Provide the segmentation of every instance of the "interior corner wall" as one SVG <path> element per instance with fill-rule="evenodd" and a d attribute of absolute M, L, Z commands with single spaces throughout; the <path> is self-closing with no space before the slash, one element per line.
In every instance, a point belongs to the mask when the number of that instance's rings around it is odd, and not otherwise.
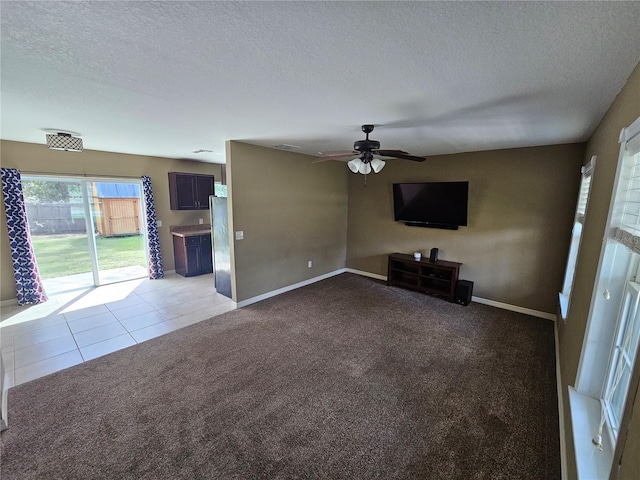
<path fill-rule="evenodd" d="M 236 296 L 235 301 L 239 302 L 337 270 L 344 268 L 346 253 L 348 186 L 346 166 L 339 162 L 311 163 L 315 157 L 231 141 L 227 145 L 227 169 L 232 218 L 230 223 L 235 231 L 243 231 L 244 239 L 234 241 L 234 255 Z M 312 268 L 308 268 L 308 260 L 313 262 Z"/>
<path fill-rule="evenodd" d="M 596 164 L 593 174 L 589 201 L 576 268 L 570 308 L 566 322 L 558 322 L 560 361 L 562 381 L 562 388 L 566 395 L 568 385 L 575 385 L 587 325 L 590 306 L 611 198 L 620 149 L 618 141 L 621 129 L 627 127 L 640 116 L 640 64 L 638 64 L 587 143 L 583 163 L 587 163 L 593 155 L 597 156 Z M 623 452 L 620 478 L 636 478 L 637 470 L 630 469 L 629 465 L 637 465 L 638 452 L 640 452 L 640 430 L 637 416 L 640 416 L 640 394 L 636 394 L 631 425 Z M 567 450 L 573 452 L 573 440 L 570 427 L 568 402 L 565 401 L 564 416 L 566 420 Z M 571 479 L 575 473 L 575 465 L 570 454 L 569 470 Z M 636 359 L 636 364 L 640 366 L 640 355 Z"/>
<path fill-rule="evenodd" d="M 430 157 L 423 163 L 390 159 L 379 174 L 369 176 L 365 188 L 363 175 L 350 175 L 347 267 L 386 276 L 387 254 L 395 252 L 407 253 L 420 252 L 428 257 L 431 248 L 438 247 L 440 259 L 463 263 L 459 277 L 474 282 L 474 296 L 529 309 L 555 314 L 558 294 L 562 284 L 578 190 L 585 144 L 562 145 L 477 152 Z M 469 180 L 468 225 L 456 230 L 410 227 L 393 219 L 392 183 L 416 182 L 461 181 Z"/>
<path fill-rule="evenodd" d="M 143 175 L 147 175 L 151 178 L 157 217 L 164 224 L 159 229 L 160 245 L 165 271 L 175 269 L 172 238 L 169 229 L 170 225 L 184 225 L 197 224 L 200 217 L 207 224 L 209 216 L 208 211 L 178 211 L 170 210 L 169 199 L 168 172 L 173 171 L 212 174 L 218 179 L 221 165 L 194 161 L 86 150 L 80 153 L 50 150 L 44 145 L 2 140 L 0 144 L 0 163 L 3 167 L 16 168 L 23 172 L 65 176 L 75 176 L 122 177 L 139 178 Z M 8 237 L 4 205 L 2 202 L 0 217 L 0 300 L 14 300 L 16 295 Z"/>

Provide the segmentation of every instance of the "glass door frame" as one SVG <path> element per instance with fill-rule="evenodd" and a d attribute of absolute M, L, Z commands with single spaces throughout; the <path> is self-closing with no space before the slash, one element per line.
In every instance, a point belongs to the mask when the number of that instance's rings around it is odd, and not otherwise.
<path fill-rule="evenodd" d="M 92 212 L 89 196 L 89 189 L 93 182 L 112 183 L 127 183 L 139 185 L 140 197 L 140 206 L 141 228 L 144 238 L 144 251 L 146 267 L 148 270 L 149 260 L 149 249 L 148 228 L 147 219 L 145 214 L 146 208 L 142 179 L 138 178 L 124 177 L 95 177 L 51 174 L 25 173 L 21 175 L 22 181 L 53 181 L 69 183 L 79 183 L 82 194 L 82 201 L 91 267 L 91 271 L 93 280 L 93 286 L 98 286 L 118 282 L 108 282 L 102 283 L 100 279 L 97 246 L 96 241 L 96 224 Z"/>

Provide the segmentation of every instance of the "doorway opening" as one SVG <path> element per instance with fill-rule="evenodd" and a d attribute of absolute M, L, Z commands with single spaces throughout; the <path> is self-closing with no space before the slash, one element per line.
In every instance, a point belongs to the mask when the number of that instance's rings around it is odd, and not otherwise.
<path fill-rule="evenodd" d="M 143 213 L 142 182 L 138 180 L 56 177 L 25 175 L 22 179 L 27 216 L 34 252 L 45 291 L 49 294 L 146 277 L 148 273 L 146 222 Z"/>

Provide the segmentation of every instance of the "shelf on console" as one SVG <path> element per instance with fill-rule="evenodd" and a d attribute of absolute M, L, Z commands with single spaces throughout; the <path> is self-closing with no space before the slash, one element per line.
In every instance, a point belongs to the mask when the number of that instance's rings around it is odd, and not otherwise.
<path fill-rule="evenodd" d="M 415 260 L 412 255 L 395 253 L 389 255 L 388 266 L 387 285 L 394 285 L 444 297 L 450 301 L 454 301 L 456 284 L 458 279 L 461 263 L 440 260 L 432 262 L 428 259 Z"/>

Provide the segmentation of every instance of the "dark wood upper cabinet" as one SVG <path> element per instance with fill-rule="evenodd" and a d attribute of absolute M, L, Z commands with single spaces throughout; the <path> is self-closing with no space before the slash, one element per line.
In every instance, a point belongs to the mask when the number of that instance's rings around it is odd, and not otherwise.
<path fill-rule="evenodd" d="M 175 210 L 196 210 L 209 208 L 209 196 L 214 194 L 214 175 L 208 175 L 177 172 L 169 172 L 170 209 Z"/>

